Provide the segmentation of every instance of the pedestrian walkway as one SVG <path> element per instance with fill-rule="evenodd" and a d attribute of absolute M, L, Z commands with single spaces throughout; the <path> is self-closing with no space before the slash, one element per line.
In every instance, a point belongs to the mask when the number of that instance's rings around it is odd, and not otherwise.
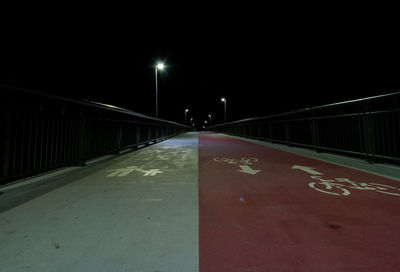
<path fill-rule="evenodd" d="M 339 164 L 304 156 L 265 145 L 220 134 L 203 132 L 199 133 L 187 133 L 165 141 L 65 175 L 54 182 L 7 190 L 0 197 L 0 271 L 124 271 L 147 272 L 217 272 L 322 271 L 400 271 L 400 259 L 396 256 L 400 249 L 400 171 L 392 167 L 391 178 L 388 173 L 382 176 L 347 167 L 344 158 Z"/>
<path fill-rule="evenodd" d="M 122 156 L 102 164 L 95 171 L 68 184 L 48 192 L 14 208 L 0 214 L 0 271 L 67 271 L 105 271 L 109 272 L 128 271 L 140 272 L 171 271 L 198 271 L 198 170 L 197 134 L 189 133 Z"/>

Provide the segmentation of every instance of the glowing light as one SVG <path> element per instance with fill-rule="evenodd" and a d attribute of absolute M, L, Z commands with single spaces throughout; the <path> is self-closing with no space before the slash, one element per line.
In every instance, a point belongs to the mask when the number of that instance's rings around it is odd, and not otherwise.
<path fill-rule="evenodd" d="M 221 102 L 225 102 L 227 100 L 224 98 L 225 97 L 221 98 Z"/>
<path fill-rule="evenodd" d="M 163 63 L 159 63 L 156 65 L 157 69 L 162 70 L 166 67 L 165 66 Z"/>

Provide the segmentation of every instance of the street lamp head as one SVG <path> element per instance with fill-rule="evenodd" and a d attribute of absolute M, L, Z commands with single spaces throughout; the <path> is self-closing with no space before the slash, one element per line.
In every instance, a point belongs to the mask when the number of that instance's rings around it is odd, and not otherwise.
<path fill-rule="evenodd" d="M 221 98 L 221 102 L 225 102 L 227 100 L 224 98 L 225 97 Z"/>
<path fill-rule="evenodd" d="M 211 118 L 211 114 L 209 114 L 208 117 Z"/>
<path fill-rule="evenodd" d="M 160 70 L 163 70 L 165 67 L 166 66 L 162 63 L 157 63 L 156 68 Z"/>
<path fill-rule="evenodd" d="M 207 124 L 207 120 L 205 120 L 205 124 Z"/>
<path fill-rule="evenodd" d="M 185 113 L 190 111 L 189 110 L 189 109 L 185 109 Z"/>

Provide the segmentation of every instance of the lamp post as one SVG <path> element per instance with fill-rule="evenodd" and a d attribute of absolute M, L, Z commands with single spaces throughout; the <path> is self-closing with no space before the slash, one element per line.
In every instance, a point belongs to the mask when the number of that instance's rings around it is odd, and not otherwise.
<path fill-rule="evenodd" d="M 157 65 L 155 67 L 155 78 L 156 94 L 156 118 L 158 118 L 158 70 L 163 70 L 165 67 L 166 66 L 162 63 L 157 63 Z"/>
<path fill-rule="evenodd" d="M 193 123 L 193 117 L 191 117 L 190 120 L 190 125 L 194 124 Z"/>
<path fill-rule="evenodd" d="M 189 109 L 185 109 L 185 125 L 187 125 L 187 114 L 189 111 Z"/>
<path fill-rule="evenodd" d="M 222 99 L 221 97 L 221 102 L 225 103 L 224 104 L 224 122 L 226 123 L 227 120 L 226 115 L 226 99 L 224 96 Z"/>
<path fill-rule="evenodd" d="M 210 126 L 212 122 L 212 118 L 211 114 L 208 114 L 210 124 Z"/>

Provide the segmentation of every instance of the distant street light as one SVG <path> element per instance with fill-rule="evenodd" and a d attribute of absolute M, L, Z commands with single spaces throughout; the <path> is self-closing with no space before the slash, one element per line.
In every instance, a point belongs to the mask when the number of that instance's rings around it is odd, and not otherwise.
<path fill-rule="evenodd" d="M 224 122 L 225 124 L 227 120 L 226 115 L 226 99 L 224 96 L 222 99 L 221 97 L 221 102 L 225 103 L 224 104 Z"/>
<path fill-rule="evenodd" d="M 212 120 L 211 114 L 208 114 L 209 119 L 210 123 L 211 126 Z"/>
<path fill-rule="evenodd" d="M 193 117 L 191 117 L 190 120 L 190 125 L 194 124 L 193 123 Z"/>
<path fill-rule="evenodd" d="M 185 125 L 187 125 L 187 114 L 189 111 L 189 109 L 185 109 Z"/>
<path fill-rule="evenodd" d="M 158 70 L 162 71 L 165 67 L 166 66 L 162 63 L 157 63 L 155 67 L 155 77 L 156 93 L 156 118 L 158 118 Z"/>

